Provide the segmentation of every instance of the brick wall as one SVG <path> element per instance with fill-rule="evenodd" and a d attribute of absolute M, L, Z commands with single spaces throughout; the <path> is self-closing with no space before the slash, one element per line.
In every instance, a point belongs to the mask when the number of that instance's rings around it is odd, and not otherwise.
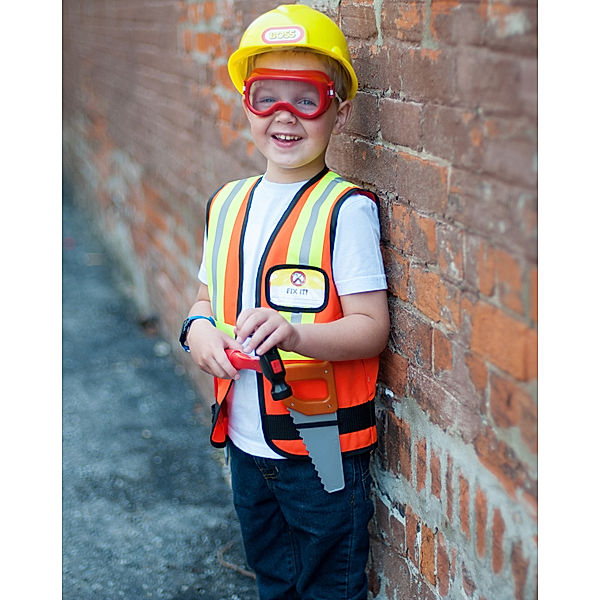
<path fill-rule="evenodd" d="M 344 133 L 334 138 L 328 154 L 328 166 L 380 194 L 384 260 L 388 275 L 392 333 L 382 361 L 377 401 L 381 442 L 374 461 L 376 514 L 372 524 L 371 589 L 374 599 L 534 599 L 537 595 L 537 5 L 536 0 L 315 0 L 304 2 L 327 12 L 347 33 L 360 83 L 352 119 Z M 162 331 L 175 345 L 177 330 L 196 292 L 206 199 L 224 181 L 261 171 L 265 163 L 252 146 L 238 98 L 229 81 L 225 64 L 246 24 L 276 3 L 262 0 L 99 0 L 92 2 L 64 1 L 64 101 L 63 138 L 65 177 L 129 275 L 131 292 L 142 315 L 158 314 Z M 207 379 L 191 372 L 205 392 Z"/>

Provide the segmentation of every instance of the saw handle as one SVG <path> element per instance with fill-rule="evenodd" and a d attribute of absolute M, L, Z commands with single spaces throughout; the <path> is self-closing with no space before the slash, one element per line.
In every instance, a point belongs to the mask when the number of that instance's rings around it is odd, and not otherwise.
<path fill-rule="evenodd" d="M 292 396 L 292 390 L 285 380 L 286 371 L 277 347 L 273 347 L 264 354 L 259 357 L 263 375 L 268 379 L 271 384 L 271 393 L 273 400 L 282 400 Z"/>
<path fill-rule="evenodd" d="M 249 355 L 238 350 L 234 350 L 227 348 L 225 352 L 233 367 L 238 370 L 243 369 L 247 369 L 261 372 L 261 366 L 258 358 Z"/>
<path fill-rule="evenodd" d="M 263 355 L 259 357 L 250 356 L 238 350 L 226 349 L 225 352 L 232 365 L 237 369 L 248 369 L 263 373 L 263 375 L 271 382 L 273 400 L 282 400 L 292 396 L 292 390 L 285 380 L 286 371 L 284 365 L 277 348 L 273 347 Z"/>

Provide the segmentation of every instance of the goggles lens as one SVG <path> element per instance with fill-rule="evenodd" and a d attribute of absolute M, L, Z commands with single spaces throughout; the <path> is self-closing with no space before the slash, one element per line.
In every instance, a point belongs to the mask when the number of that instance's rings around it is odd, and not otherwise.
<path fill-rule="evenodd" d="M 260 116 L 268 116 L 279 110 L 287 110 L 302 118 L 315 118 L 327 111 L 335 95 L 334 84 L 325 73 L 318 71 L 302 71 L 267 69 L 255 69 L 244 83 L 244 102 L 251 112 Z"/>

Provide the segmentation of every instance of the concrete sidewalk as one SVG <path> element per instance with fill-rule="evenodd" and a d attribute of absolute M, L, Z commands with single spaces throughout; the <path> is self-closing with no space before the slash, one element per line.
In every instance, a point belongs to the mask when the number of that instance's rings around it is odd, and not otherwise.
<path fill-rule="evenodd" d="M 65 197 L 63 208 L 63 600 L 163 599 L 172 600 L 251 600 L 257 598 L 254 580 L 241 571 L 245 568 L 239 528 L 231 502 L 231 494 L 219 456 L 222 452 L 210 447 L 207 428 L 194 419 L 195 390 L 174 362 L 164 341 L 146 334 L 136 322 L 133 309 L 119 291 L 108 256 L 87 225 L 85 217 Z"/>

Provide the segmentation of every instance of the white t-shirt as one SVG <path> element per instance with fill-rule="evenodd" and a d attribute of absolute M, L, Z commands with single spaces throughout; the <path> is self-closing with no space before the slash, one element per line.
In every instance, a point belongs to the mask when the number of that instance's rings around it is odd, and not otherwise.
<path fill-rule="evenodd" d="M 354 194 L 344 202 L 339 212 L 335 239 L 332 265 L 334 284 L 339 296 L 357 293 L 387 289 L 387 284 L 380 249 L 380 231 L 376 204 L 369 197 Z M 248 218 L 243 250 L 244 260 L 242 299 L 242 309 L 254 307 L 256 276 L 261 258 L 270 235 L 298 190 L 305 182 L 286 184 L 273 183 L 263 178 L 255 189 Z M 233 401 L 228 406 L 229 423 L 228 434 L 233 443 L 242 450 L 252 455 L 270 458 L 281 458 L 265 442 L 262 430 L 255 371 L 241 370 L 239 380 L 234 383 Z M 203 258 L 198 276 L 200 282 L 207 283 L 206 265 Z M 204 242 L 206 248 L 206 232 Z"/>

